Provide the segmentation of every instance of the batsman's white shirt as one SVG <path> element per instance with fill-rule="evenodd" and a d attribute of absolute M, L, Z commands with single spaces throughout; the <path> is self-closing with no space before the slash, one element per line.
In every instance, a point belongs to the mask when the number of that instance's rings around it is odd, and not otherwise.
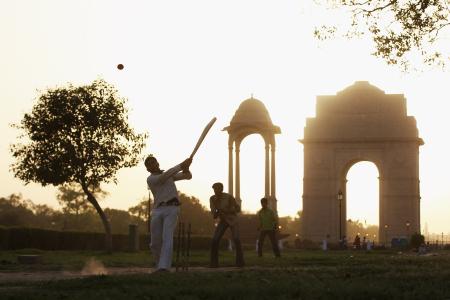
<path fill-rule="evenodd" d="M 147 184 L 153 195 L 154 199 L 154 203 L 153 207 L 156 208 L 160 203 L 169 201 L 174 198 L 178 198 L 178 192 L 174 181 L 185 179 L 191 179 L 192 175 L 190 172 L 186 173 L 181 172 L 181 164 L 180 164 L 172 168 L 159 174 L 151 174 L 147 179 Z"/>
<path fill-rule="evenodd" d="M 151 174 L 147 179 L 148 186 L 152 192 L 154 199 L 151 222 L 151 243 L 150 247 L 155 258 L 155 264 L 158 269 L 170 269 L 172 263 L 173 241 L 173 234 L 177 221 L 178 215 L 180 210 L 179 206 L 159 206 L 160 203 L 169 201 L 174 198 L 178 198 L 178 193 L 174 182 L 183 179 L 191 179 L 192 177 L 191 172 L 183 173 L 181 171 L 181 166 L 178 165 L 160 174 Z"/>

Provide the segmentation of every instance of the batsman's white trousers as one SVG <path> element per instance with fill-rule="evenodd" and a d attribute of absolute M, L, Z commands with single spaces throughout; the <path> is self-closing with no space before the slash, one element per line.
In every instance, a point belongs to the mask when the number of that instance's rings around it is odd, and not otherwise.
<path fill-rule="evenodd" d="M 151 219 L 151 240 L 150 247 L 155 260 L 156 269 L 170 269 L 172 264 L 173 244 L 173 234 L 177 223 L 178 215 L 180 210 L 180 206 L 162 206 L 152 210 Z"/>

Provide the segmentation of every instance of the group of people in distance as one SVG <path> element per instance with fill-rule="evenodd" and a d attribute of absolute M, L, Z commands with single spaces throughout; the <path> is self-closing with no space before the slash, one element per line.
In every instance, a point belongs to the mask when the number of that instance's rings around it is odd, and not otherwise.
<path fill-rule="evenodd" d="M 355 236 L 352 246 L 353 246 L 353 250 L 354 249 L 360 250 L 358 249 L 371 250 L 374 246 L 374 242 L 373 240 L 371 241 L 364 236 L 362 242 L 361 243 L 361 239 L 359 233 Z M 339 241 L 339 245 L 341 249 L 346 249 L 348 248 L 346 235 L 345 237 L 344 235 L 343 238 Z"/>
<path fill-rule="evenodd" d="M 370 241 L 369 239 L 366 239 L 366 236 L 363 236 L 363 238 L 362 243 L 360 237 L 358 233 L 355 237 L 353 244 L 353 248 L 356 249 L 371 250 L 374 246 L 374 241 Z"/>
<path fill-rule="evenodd" d="M 153 195 L 154 201 L 151 216 L 151 240 L 150 247 L 155 260 L 156 272 L 163 272 L 171 269 L 173 249 L 173 236 L 180 210 L 180 203 L 175 181 L 192 179 L 192 175 L 189 169 L 193 159 L 188 158 L 179 164 L 165 171 L 160 169 L 159 163 L 155 157 L 151 155 L 144 160 L 145 167 L 150 174 L 147 179 L 147 184 Z M 210 199 L 210 208 L 214 219 L 219 218 L 212 240 L 210 259 L 210 267 L 218 268 L 218 257 L 219 243 L 227 228 L 230 228 L 236 252 L 236 266 L 241 267 L 245 265 L 241 242 L 239 235 L 239 224 L 237 215 L 241 210 L 240 205 L 232 195 L 223 192 L 223 183 L 217 182 L 212 185 L 214 192 Z M 275 212 L 268 207 L 268 198 L 261 198 L 261 208 L 258 212 L 259 225 L 258 256 L 262 256 L 262 250 L 265 237 L 269 236 L 275 256 L 280 258 L 280 252 L 276 238 L 276 234 L 278 227 L 278 218 Z"/>

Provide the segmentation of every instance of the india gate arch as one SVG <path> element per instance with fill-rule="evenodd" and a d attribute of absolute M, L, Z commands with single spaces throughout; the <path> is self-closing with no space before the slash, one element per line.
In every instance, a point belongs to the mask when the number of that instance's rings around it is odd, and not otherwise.
<path fill-rule="evenodd" d="M 331 242 L 338 242 L 346 233 L 346 177 L 349 170 L 356 162 L 369 161 L 376 165 L 379 175 L 379 240 L 383 243 L 389 243 L 393 237 L 404 237 L 420 231 L 420 206 L 419 147 L 425 143 L 419 137 L 415 118 L 407 115 L 406 98 L 401 94 L 388 94 L 365 81 L 358 81 L 334 95 L 317 96 L 316 107 L 316 118 L 307 118 L 303 137 L 304 153 L 303 203 L 303 221 L 301 230 L 302 238 L 318 241 L 328 237 Z M 338 196 L 340 190 L 342 197 Z"/>
<path fill-rule="evenodd" d="M 265 148 L 265 156 L 264 197 L 268 198 L 268 203 L 270 208 L 276 211 L 277 209 L 276 189 L 275 156 L 276 149 L 275 134 L 281 134 L 280 128 L 272 123 L 270 116 L 265 106 L 260 100 L 256 99 L 252 97 L 242 102 L 236 111 L 229 125 L 223 129 L 229 133 L 228 145 L 229 156 L 228 165 L 228 192 L 233 195 L 240 203 L 240 147 L 243 140 L 248 136 L 252 134 L 260 134 L 264 140 Z"/>

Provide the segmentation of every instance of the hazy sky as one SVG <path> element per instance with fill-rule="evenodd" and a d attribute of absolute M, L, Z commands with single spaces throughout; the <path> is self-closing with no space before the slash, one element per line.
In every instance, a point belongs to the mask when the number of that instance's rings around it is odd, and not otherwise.
<path fill-rule="evenodd" d="M 407 99 L 408 114 L 416 117 L 420 135 L 426 143 L 420 149 L 420 170 L 422 205 L 422 227 L 426 222 L 430 231 L 450 233 L 450 191 L 447 174 L 450 169 L 450 144 L 448 140 L 450 87 L 450 72 L 436 70 L 406 74 L 369 55 L 373 50 L 367 40 L 339 40 L 323 43 L 316 42 L 312 34 L 314 27 L 328 20 L 339 20 L 339 16 L 314 5 L 312 1 L 264 0 L 117 1 L 69 0 L 39 1 L 0 1 L 0 97 L 1 101 L 0 128 L 2 135 L 0 142 L 0 196 L 20 193 L 37 203 L 45 203 L 56 207 L 55 188 L 32 184 L 25 186 L 8 171 L 12 160 L 8 146 L 15 141 L 18 133 L 8 125 L 17 122 L 31 109 L 39 90 L 71 83 L 84 85 L 101 76 L 117 87 L 121 95 L 128 98 L 132 124 L 139 131 L 149 131 L 147 152 L 158 157 L 163 168 L 168 168 L 180 162 L 189 155 L 204 125 L 214 116 L 219 118 L 196 156 L 192 166 L 193 179 L 179 184 L 180 191 L 197 197 L 206 205 L 212 192 L 211 183 L 222 180 L 227 190 L 228 164 L 227 133 L 220 130 L 228 125 L 238 105 L 252 94 L 266 105 L 274 124 L 281 127 L 282 134 L 277 136 L 277 195 L 280 215 L 294 215 L 301 207 L 303 164 L 303 147 L 297 140 L 302 138 L 305 118 L 315 116 L 315 96 L 323 94 L 334 94 L 359 80 L 366 80 L 388 93 L 403 93 Z M 378 172 L 372 163 L 360 163 L 351 168 L 348 178 L 348 217 L 378 224 Z M 261 136 L 253 135 L 244 140 L 241 149 L 241 191 L 244 210 L 255 211 L 264 192 L 264 146 Z M 142 164 L 134 168 L 120 171 L 118 184 L 105 186 L 110 194 L 100 205 L 124 209 L 134 205 L 147 195 L 145 169 Z M 116 70 L 117 63 L 125 64 L 124 71 Z M 449 44 L 449 35 L 442 40 Z"/>

